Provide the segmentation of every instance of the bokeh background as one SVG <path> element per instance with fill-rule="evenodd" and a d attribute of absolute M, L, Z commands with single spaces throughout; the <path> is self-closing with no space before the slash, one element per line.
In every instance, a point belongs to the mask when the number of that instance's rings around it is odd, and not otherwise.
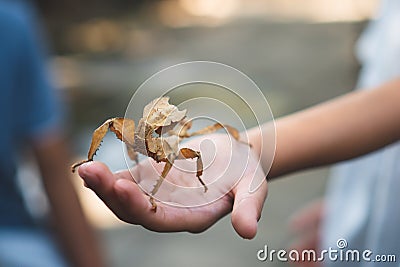
<path fill-rule="evenodd" d="M 280 117 L 350 91 L 355 85 L 359 66 L 353 52 L 355 43 L 360 33 L 376 10 L 378 0 L 191 0 L 139 1 L 117 0 L 60 1 L 38 0 L 37 6 L 51 51 L 49 64 L 58 90 L 64 98 L 69 115 L 66 129 L 74 156 L 72 160 L 85 158 L 93 129 L 109 117 L 123 116 L 129 100 L 139 85 L 152 74 L 170 65 L 193 60 L 209 60 L 228 64 L 242 71 L 255 81 L 268 100 L 275 117 Z M 204 233 L 195 235 L 186 233 L 160 234 L 120 222 L 105 207 L 92 192 L 82 186 L 81 180 L 76 176 L 72 176 L 87 214 L 99 233 L 110 266 L 232 266 L 287 266 L 278 262 L 258 262 L 256 252 L 266 245 L 274 249 L 286 248 L 296 238 L 288 231 L 287 222 L 294 212 L 311 200 L 323 197 L 329 169 L 323 168 L 294 174 L 270 183 L 269 194 L 260 223 L 257 237 L 250 241 L 239 238 L 231 226 L 229 216 Z M 96 159 L 106 162 L 114 171 L 125 167 L 120 142 L 109 133 Z M 20 169 L 27 174 L 24 182 L 30 189 L 26 194 L 33 212 L 40 215 L 46 211 L 46 200 L 37 192 L 40 187 L 32 173 L 32 167 L 27 163 Z"/>

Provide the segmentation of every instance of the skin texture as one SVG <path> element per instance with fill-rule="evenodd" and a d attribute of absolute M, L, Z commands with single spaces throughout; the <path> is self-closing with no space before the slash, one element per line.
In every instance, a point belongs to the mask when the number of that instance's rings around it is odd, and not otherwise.
<path fill-rule="evenodd" d="M 400 139 L 400 106 L 397 102 L 400 98 L 400 80 L 395 80 L 381 86 L 375 90 L 354 92 L 280 119 L 276 120 L 276 132 L 277 140 L 275 157 L 268 178 L 274 178 L 291 172 L 338 162 L 359 156 L 385 146 Z M 226 196 L 209 205 L 196 208 L 176 208 L 160 204 L 157 213 L 151 212 L 149 203 L 144 194 L 134 182 L 127 171 L 112 174 L 104 164 L 92 161 L 81 166 L 78 173 L 84 180 L 87 186 L 93 190 L 121 220 L 134 224 L 138 224 L 154 231 L 179 231 L 202 232 L 231 211 L 233 226 L 240 236 L 251 239 L 256 235 L 257 225 L 267 193 L 266 181 L 253 195 L 248 192 L 248 187 L 253 174 L 243 178 Z M 257 157 L 261 158 L 261 164 L 267 162 L 266 158 L 270 153 L 261 150 L 264 135 L 255 128 L 248 130 L 249 140 L 257 156 L 251 160 L 257 165 Z M 230 151 L 224 151 L 222 145 L 221 153 L 217 153 L 216 157 L 225 157 Z M 271 130 L 271 125 L 267 123 L 262 128 L 265 133 Z M 191 142 L 199 142 L 208 136 L 203 136 Z M 257 167 L 251 165 L 254 173 Z M 204 179 L 212 178 L 204 175 Z M 239 163 L 241 158 L 235 158 Z M 142 167 L 140 172 L 147 169 Z M 239 154 L 237 150 L 232 154 Z"/>
<path fill-rule="evenodd" d="M 84 267 L 100 267 L 105 266 L 102 254 L 94 234 L 93 230 L 87 221 L 84 215 L 69 175 L 69 155 L 66 144 L 64 140 L 59 133 L 54 132 L 50 132 L 42 135 L 31 142 L 42 176 L 44 187 L 48 197 L 51 209 L 52 222 L 54 227 L 55 233 L 67 258 L 70 262 L 71 266 Z"/>

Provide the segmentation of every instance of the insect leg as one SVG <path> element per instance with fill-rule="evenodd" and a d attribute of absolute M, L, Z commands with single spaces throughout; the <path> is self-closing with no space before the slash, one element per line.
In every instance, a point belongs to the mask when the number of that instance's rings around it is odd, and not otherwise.
<path fill-rule="evenodd" d="M 89 149 L 87 159 L 76 163 L 71 166 L 72 173 L 76 168 L 84 163 L 92 161 L 95 154 L 99 148 L 102 141 L 104 137 L 109 129 L 116 134 L 117 138 L 121 140 L 131 147 L 134 142 L 133 132 L 134 134 L 134 121 L 129 119 L 119 118 L 113 118 L 106 121 L 93 132 L 91 144 Z M 132 136 L 125 133 L 132 133 Z"/>
<path fill-rule="evenodd" d="M 206 134 L 209 134 L 217 131 L 218 130 L 223 128 L 227 130 L 230 135 L 237 141 L 248 145 L 251 146 L 251 145 L 245 142 L 240 140 L 240 135 L 239 131 L 235 128 L 229 125 L 218 123 L 216 123 L 216 124 L 208 126 L 204 128 L 192 133 L 188 135 L 188 137 Z"/>
<path fill-rule="evenodd" d="M 203 172 L 203 165 L 200 152 L 192 150 L 193 149 L 187 148 L 181 148 L 179 152 L 178 159 L 197 158 L 197 162 L 196 160 L 197 166 L 197 171 L 196 176 L 201 184 L 203 185 L 205 193 L 208 189 L 207 186 L 201 178 L 201 176 Z"/>
<path fill-rule="evenodd" d="M 153 190 L 150 193 L 150 202 L 152 205 L 152 210 L 156 212 L 157 206 L 154 200 L 153 196 L 156 194 L 165 178 L 171 169 L 173 165 L 174 160 L 167 160 L 164 166 L 164 168 L 161 174 L 161 175 L 154 186 Z"/>

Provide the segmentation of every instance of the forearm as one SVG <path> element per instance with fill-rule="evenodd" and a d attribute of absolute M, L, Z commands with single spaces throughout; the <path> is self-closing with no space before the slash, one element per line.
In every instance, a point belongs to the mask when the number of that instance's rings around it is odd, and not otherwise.
<path fill-rule="evenodd" d="M 361 91 L 354 92 L 297 113 L 276 120 L 276 148 L 274 160 L 268 177 L 274 177 L 302 169 L 334 163 L 360 156 L 394 142 L 400 139 L 400 79 L 385 84 L 375 90 Z M 254 146 L 261 158 L 261 162 L 265 162 L 266 151 L 262 151 L 261 144 L 271 142 L 255 128 L 249 130 L 250 141 Z M 265 124 L 262 128 L 263 132 L 271 130 L 271 124 Z"/>
<path fill-rule="evenodd" d="M 76 193 L 70 180 L 67 151 L 64 144 L 61 139 L 54 139 L 50 138 L 46 138 L 46 144 L 36 144 L 35 151 L 41 171 L 46 192 L 48 196 L 51 206 L 52 216 L 54 220 L 54 226 L 62 245 L 73 266 L 100 266 L 104 266 L 103 259 L 94 234 L 93 230 L 86 220 L 82 210 Z"/>

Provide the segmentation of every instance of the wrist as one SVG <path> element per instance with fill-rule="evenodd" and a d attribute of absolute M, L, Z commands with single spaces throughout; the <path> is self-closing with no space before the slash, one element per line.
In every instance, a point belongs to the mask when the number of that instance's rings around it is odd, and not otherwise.
<path fill-rule="evenodd" d="M 251 128 L 246 132 L 249 143 L 252 145 L 252 150 L 257 157 L 265 173 L 268 174 L 271 170 L 273 163 L 275 151 L 276 135 L 274 122 L 269 122 L 262 125 Z"/>

